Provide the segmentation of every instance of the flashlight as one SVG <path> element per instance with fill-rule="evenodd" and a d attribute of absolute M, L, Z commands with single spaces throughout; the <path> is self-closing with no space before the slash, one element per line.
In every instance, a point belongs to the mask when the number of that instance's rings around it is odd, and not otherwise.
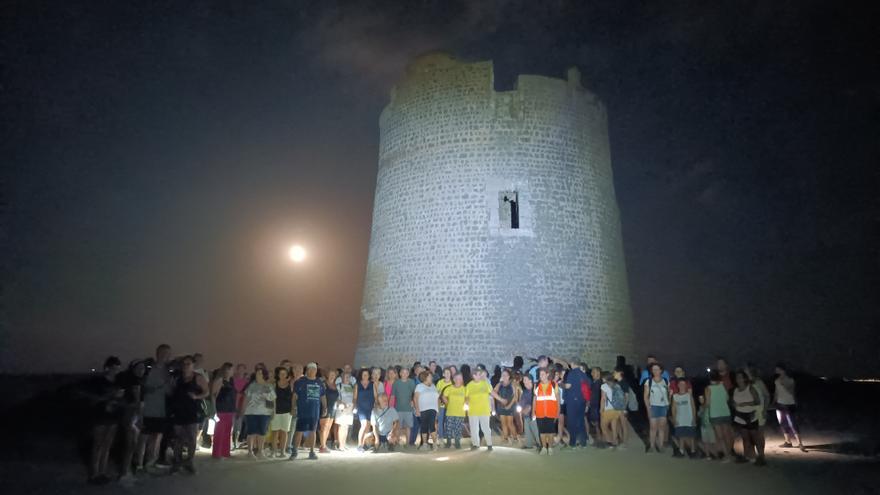
<path fill-rule="evenodd" d="M 356 408 L 354 409 L 353 410 L 353 414 L 357 414 L 357 412 L 358 412 Z"/>
<path fill-rule="evenodd" d="M 516 411 L 519 413 L 523 412 L 522 411 L 522 407 L 521 405 L 517 405 L 516 407 Z"/>
<path fill-rule="evenodd" d="M 496 411 L 492 411 L 491 414 L 492 416 L 496 416 Z"/>
<path fill-rule="evenodd" d="M 468 404 L 464 404 L 463 409 L 464 411 L 468 411 L 469 410 L 469 406 Z"/>

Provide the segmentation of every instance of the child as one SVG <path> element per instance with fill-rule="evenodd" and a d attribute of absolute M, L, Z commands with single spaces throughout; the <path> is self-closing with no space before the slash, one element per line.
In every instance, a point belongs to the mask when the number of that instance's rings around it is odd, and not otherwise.
<path fill-rule="evenodd" d="M 677 390 L 672 397 L 672 417 L 674 428 L 674 433 L 681 451 L 675 457 L 683 457 L 686 452 L 689 457 L 693 457 L 695 450 L 694 442 L 696 434 L 696 412 L 694 402 L 688 384 L 685 380 L 679 380 L 676 382 Z"/>
<path fill-rule="evenodd" d="M 705 397 L 702 395 L 698 397 L 700 405 L 698 415 L 700 422 L 700 438 L 697 445 L 704 455 L 706 460 L 713 460 L 719 453 L 714 429 L 710 420 L 709 409 L 705 402 Z"/>
<path fill-rule="evenodd" d="M 384 393 L 378 394 L 378 402 L 371 415 L 371 423 L 375 429 L 378 442 L 372 453 L 378 453 L 383 448 L 389 451 L 394 451 L 394 447 L 397 440 L 399 425 L 399 416 L 395 408 L 389 406 L 389 397 Z"/>

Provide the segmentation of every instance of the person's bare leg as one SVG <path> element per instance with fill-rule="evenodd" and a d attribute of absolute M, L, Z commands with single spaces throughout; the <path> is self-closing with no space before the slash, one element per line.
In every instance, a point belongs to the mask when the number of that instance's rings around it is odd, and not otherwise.
<path fill-rule="evenodd" d="M 349 430 L 349 426 L 339 424 L 336 436 L 337 440 L 337 447 L 342 450 L 346 450 L 347 446 L 348 434 Z"/>
<path fill-rule="evenodd" d="M 133 462 L 135 454 L 140 438 L 139 430 L 136 426 L 128 425 L 125 430 L 125 437 L 124 450 L 122 458 L 122 469 L 121 476 L 127 476 L 132 474 Z"/>

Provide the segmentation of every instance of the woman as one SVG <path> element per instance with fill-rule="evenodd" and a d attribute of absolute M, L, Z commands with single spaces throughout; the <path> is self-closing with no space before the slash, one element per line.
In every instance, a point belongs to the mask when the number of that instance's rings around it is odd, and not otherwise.
<path fill-rule="evenodd" d="M 247 369 L 247 365 L 243 363 L 239 363 L 236 368 L 235 374 L 232 380 L 236 393 L 236 413 L 232 436 L 232 449 L 244 448 L 241 442 L 243 433 L 244 419 L 244 409 L 246 401 L 245 390 L 249 384 L 250 378 Z"/>
<path fill-rule="evenodd" d="M 650 364 L 648 368 L 650 378 L 643 384 L 643 397 L 649 421 L 649 442 L 645 452 L 650 454 L 652 447 L 657 453 L 661 453 L 668 428 L 667 419 L 670 395 L 667 381 L 663 376 L 663 368 L 656 362 Z"/>
<path fill-rule="evenodd" d="M 442 396 L 444 389 L 452 385 L 452 377 L 456 374 L 452 371 L 456 368 L 453 365 L 444 369 L 443 368 L 442 377 L 436 384 L 436 388 L 438 393 L 438 397 Z M 446 406 L 441 399 L 438 405 L 437 431 L 438 437 L 442 439 L 445 438 L 445 424 Z"/>
<path fill-rule="evenodd" d="M 274 390 L 275 394 L 274 405 L 274 415 L 270 422 L 270 440 L 269 457 L 273 455 L 277 458 L 285 458 L 289 432 L 293 415 L 293 395 L 292 382 L 289 369 L 284 366 L 277 366 L 274 371 Z"/>
<path fill-rule="evenodd" d="M 464 383 L 464 378 L 461 373 L 457 373 L 453 376 L 452 385 L 444 387 L 441 397 L 446 410 L 445 419 L 446 448 L 450 448 L 452 440 L 457 450 L 461 448 L 461 439 L 465 421 L 465 405 L 466 391 Z"/>
<path fill-rule="evenodd" d="M 532 410 L 534 384 L 529 373 L 521 374 L 522 387 L 518 402 L 517 410 L 522 418 L 523 424 L 523 433 L 525 441 L 523 449 L 530 449 L 536 446 L 541 449 L 541 440 L 536 421 L 533 419 Z"/>
<path fill-rule="evenodd" d="M 764 456 L 765 441 L 762 430 L 760 429 L 757 412 L 761 405 L 759 393 L 751 384 L 747 374 L 744 370 L 737 370 L 734 376 L 736 384 L 732 396 L 734 407 L 734 422 L 742 440 L 743 448 L 743 462 L 753 458 L 756 466 L 762 466 L 766 464 Z"/>
<path fill-rule="evenodd" d="M 616 368 L 613 373 L 613 378 L 617 385 L 621 387 L 627 399 L 627 406 L 619 416 L 618 423 L 618 430 L 620 433 L 620 439 L 619 448 L 626 450 L 627 447 L 630 425 L 628 417 L 631 403 L 634 410 L 638 410 L 638 405 L 635 392 L 633 392 L 628 381 L 624 377 L 624 370 L 621 368 Z"/>
<path fill-rule="evenodd" d="M 135 360 L 129 364 L 128 370 L 118 375 L 116 381 L 117 385 L 123 389 L 123 400 L 124 408 L 121 425 L 124 430 L 125 440 L 121 467 L 122 469 L 120 482 L 124 484 L 133 484 L 134 480 L 133 469 L 133 461 L 140 434 L 142 422 L 142 389 L 146 372 L 146 363 L 142 360 Z"/>
<path fill-rule="evenodd" d="M 559 409 L 557 423 L 557 435 L 554 442 L 564 449 L 569 443 L 570 436 L 566 427 L 565 410 L 565 396 L 562 392 L 565 382 L 565 372 L 560 363 L 555 363 L 552 367 L 552 381 L 560 391 L 559 400 Z"/>
<path fill-rule="evenodd" d="M 171 470 L 172 473 L 179 471 L 181 466 L 192 474 L 196 473 L 194 462 L 197 438 L 204 415 L 202 401 L 209 395 L 209 389 L 207 381 L 203 375 L 195 372 L 194 359 L 190 356 L 184 356 L 181 361 L 180 375 L 176 380 L 170 400 L 170 409 L 176 440 L 174 444 L 174 458 Z M 187 450 L 187 458 L 183 460 L 183 452 L 184 446 Z"/>
<path fill-rule="evenodd" d="M 536 422 L 540 438 L 538 454 L 545 452 L 548 456 L 553 454 L 552 446 L 556 432 L 556 422 L 559 416 L 560 406 L 560 395 L 559 388 L 550 380 L 550 371 L 546 368 L 541 368 L 538 372 L 539 382 L 535 389 L 532 407 L 532 419 Z"/>
<path fill-rule="evenodd" d="M 705 402 L 708 408 L 709 420 L 713 427 L 716 441 L 716 447 L 722 451 L 723 457 L 722 462 L 726 463 L 731 462 L 733 455 L 734 434 L 731 424 L 731 414 L 729 406 L 729 396 L 720 372 L 713 369 L 710 373 L 710 384 L 705 390 Z"/>
<path fill-rule="evenodd" d="M 390 407 L 396 408 L 396 398 L 393 393 L 393 385 L 398 379 L 398 370 L 393 366 L 387 368 L 384 381 L 383 386 L 379 391 L 381 393 L 385 393 L 388 397 Z"/>
<path fill-rule="evenodd" d="M 339 394 L 337 400 L 337 411 L 335 414 L 334 421 L 336 430 L 335 435 L 336 440 L 334 449 L 340 451 L 346 450 L 346 443 L 348 438 L 349 430 L 353 422 L 355 378 L 351 376 L 350 368 L 347 364 L 343 370 L 341 379 L 337 379 L 337 387 Z"/>
<path fill-rule="evenodd" d="M 482 368 L 478 368 L 473 377 L 473 381 L 465 386 L 466 390 L 466 398 L 465 405 L 468 415 L 471 440 L 471 450 L 477 450 L 480 445 L 480 433 L 481 431 L 489 452 L 493 451 L 492 431 L 489 426 L 491 417 L 496 414 L 495 403 L 492 398 L 498 398 L 489 383 L 487 371 Z"/>
<path fill-rule="evenodd" d="M 236 398 L 237 394 L 233 380 L 234 369 L 232 363 L 227 362 L 222 365 L 211 384 L 211 394 L 215 407 L 218 420 L 214 432 L 212 448 L 212 457 L 216 459 L 230 458 L 231 454 L 232 431 L 237 410 Z"/>
<path fill-rule="evenodd" d="M 794 379 L 789 376 L 788 369 L 784 363 L 777 363 L 775 370 L 777 376 L 775 382 L 774 400 L 778 422 L 781 428 L 784 439 L 784 443 L 780 445 L 780 448 L 793 448 L 792 439 L 797 440 L 798 448 L 803 452 L 807 452 L 800 437 L 795 416 L 796 410 L 795 385 Z"/>
<path fill-rule="evenodd" d="M 245 390 L 246 401 L 244 410 L 245 420 L 245 427 L 247 435 L 248 459 L 257 459 L 257 454 L 261 458 L 266 458 L 264 446 L 266 436 L 271 418 L 275 409 L 276 391 L 274 384 L 269 382 L 269 371 L 264 367 L 259 367 L 255 372 Z"/>
<path fill-rule="evenodd" d="M 122 416 L 124 407 L 124 389 L 116 384 L 121 365 L 121 361 L 116 356 L 110 356 L 105 360 L 102 374 L 88 380 L 85 384 L 81 395 L 89 401 L 93 417 L 92 436 L 88 483 L 102 485 L 110 481 L 107 471 L 110 450 L 113 444 L 118 424 Z"/>
<path fill-rule="evenodd" d="M 499 397 L 496 401 L 496 411 L 501 423 L 502 435 L 502 441 L 509 445 L 513 445 L 519 442 L 518 434 L 514 420 L 514 414 L 515 406 L 519 398 L 518 393 L 512 382 L 510 370 L 505 369 L 500 372 L 500 376 L 498 382 L 494 388 L 494 392 Z"/>
<path fill-rule="evenodd" d="M 420 383 L 416 388 L 414 392 L 413 403 L 415 407 L 414 414 L 420 418 L 420 431 L 421 443 L 419 449 L 423 447 L 434 450 L 437 443 L 437 438 L 435 429 L 435 425 L 439 404 L 439 395 L 437 389 L 433 384 L 433 374 L 429 371 L 422 371 L 419 377 Z M 429 438 L 432 443 L 428 444 Z"/>
<path fill-rule="evenodd" d="M 603 434 L 605 443 L 609 445 L 611 449 L 616 449 L 620 443 L 620 417 L 625 409 L 625 395 L 622 389 L 615 379 L 613 373 L 605 372 L 602 377 L 603 383 L 600 388 L 601 393 L 600 404 L 600 423 Z"/>
<path fill-rule="evenodd" d="M 371 371 L 368 369 L 362 369 L 359 373 L 359 380 L 355 388 L 354 395 L 355 413 L 357 414 L 360 424 L 358 435 L 357 452 L 364 452 L 367 435 L 372 431 L 370 420 L 372 411 L 376 402 L 377 392 L 377 388 L 375 384 L 371 379 Z"/>
<path fill-rule="evenodd" d="M 324 377 L 325 383 L 325 387 L 326 407 L 323 416 L 319 419 L 320 435 L 320 453 L 329 453 L 327 443 L 337 412 L 336 404 L 339 396 L 339 392 L 336 381 L 337 373 L 336 369 L 331 369 L 326 372 Z M 335 442 L 339 443 L 338 435 Z"/>

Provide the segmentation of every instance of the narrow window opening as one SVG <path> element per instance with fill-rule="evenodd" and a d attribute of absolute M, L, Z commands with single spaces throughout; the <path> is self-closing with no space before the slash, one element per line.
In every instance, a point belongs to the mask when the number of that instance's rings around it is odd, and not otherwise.
<path fill-rule="evenodd" d="M 518 193 L 515 191 L 501 192 L 502 199 L 501 208 L 502 211 L 500 217 L 501 217 L 503 226 L 512 229 L 519 229 L 519 210 Z"/>

